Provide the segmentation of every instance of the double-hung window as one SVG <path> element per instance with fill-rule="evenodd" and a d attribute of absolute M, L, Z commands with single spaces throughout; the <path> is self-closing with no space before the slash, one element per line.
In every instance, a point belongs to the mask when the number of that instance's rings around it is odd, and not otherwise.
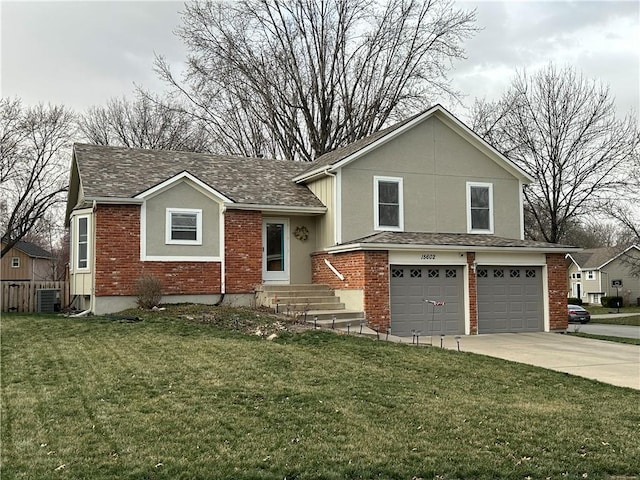
<path fill-rule="evenodd" d="M 404 229 L 403 220 L 403 179 L 396 177 L 379 177 L 377 175 L 374 179 L 374 226 L 375 230 L 384 230 L 401 231 Z"/>
<path fill-rule="evenodd" d="M 202 209 L 167 208 L 166 213 L 166 244 L 193 245 L 202 245 Z"/>
<path fill-rule="evenodd" d="M 483 183 L 467 182 L 467 225 L 469 233 L 493 233 L 494 229 L 493 222 L 493 186 L 489 183 Z"/>
<path fill-rule="evenodd" d="M 77 232 L 76 267 L 79 269 L 88 269 L 89 245 L 89 216 L 82 216 L 77 218 Z"/>
<path fill-rule="evenodd" d="M 18 257 L 12 257 L 11 264 L 12 268 L 19 268 L 20 266 L 20 258 Z"/>

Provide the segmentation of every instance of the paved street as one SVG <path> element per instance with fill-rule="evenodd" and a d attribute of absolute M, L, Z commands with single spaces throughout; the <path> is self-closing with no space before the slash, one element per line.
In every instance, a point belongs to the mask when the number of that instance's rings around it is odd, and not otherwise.
<path fill-rule="evenodd" d="M 622 337 L 640 339 L 640 327 L 636 326 L 600 324 L 594 323 L 590 323 L 585 325 L 577 324 L 570 324 L 567 330 L 570 332 L 577 332 L 589 334 Z"/>

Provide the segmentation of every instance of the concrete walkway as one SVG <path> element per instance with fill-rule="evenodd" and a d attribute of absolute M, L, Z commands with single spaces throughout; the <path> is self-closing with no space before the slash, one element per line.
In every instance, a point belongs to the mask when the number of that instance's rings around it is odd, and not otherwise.
<path fill-rule="evenodd" d="M 462 336 L 458 337 L 460 351 L 475 353 L 540 367 L 596 380 L 618 386 L 631 388 L 640 390 L 640 346 L 583 338 L 555 333 L 531 333 L 493 334 Z M 398 337 L 391 335 L 380 334 L 379 339 L 402 343 L 411 343 L 416 341 L 411 337 Z M 420 345 L 429 345 L 433 342 L 433 347 L 440 348 L 441 337 L 432 337 L 420 336 L 419 341 Z M 459 348 L 456 337 L 446 336 L 442 340 L 444 348 L 455 350 Z M 375 332 L 365 327 L 363 334 L 376 336 Z"/>

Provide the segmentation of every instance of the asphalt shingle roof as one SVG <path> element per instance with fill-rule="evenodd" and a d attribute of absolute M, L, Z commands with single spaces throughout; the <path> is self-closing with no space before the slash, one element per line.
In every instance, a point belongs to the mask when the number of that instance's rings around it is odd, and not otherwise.
<path fill-rule="evenodd" d="M 18 241 L 14 248 L 16 248 L 33 258 L 53 258 L 52 254 L 39 246 L 30 242 L 22 241 Z"/>
<path fill-rule="evenodd" d="M 162 150 L 150 150 L 119 147 L 75 144 L 74 150 L 85 198 L 131 198 L 185 171 L 237 203 L 298 207 L 324 207 L 319 199 L 305 186 L 294 183 L 291 179 L 309 167 L 309 163 Z"/>
<path fill-rule="evenodd" d="M 609 261 L 621 253 L 625 249 L 620 247 L 602 247 L 604 248 L 588 249 L 583 250 L 580 252 L 572 253 L 571 256 L 579 266 L 581 269 L 596 269 Z"/>
<path fill-rule="evenodd" d="M 445 233 L 396 232 L 380 232 L 368 236 L 345 243 L 346 244 L 382 244 L 413 245 L 446 246 L 464 247 L 469 246 L 512 248 L 539 248 L 563 251 L 567 249 L 571 249 L 576 248 L 570 246 L 537 241 L 513 239 L 488 235 Z"/>

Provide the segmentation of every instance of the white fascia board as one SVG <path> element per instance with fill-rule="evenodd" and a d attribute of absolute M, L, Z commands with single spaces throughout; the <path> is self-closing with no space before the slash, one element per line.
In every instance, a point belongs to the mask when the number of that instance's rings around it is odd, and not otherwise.
<path fill-rule="evenodd" d="M 631 245 L 631 246 L 627 248 L 623 251 L 598 267 L 594 269 L 599 270 L 603 268 L 607 265 L 626 253 L 630 250 L 633 249 L 640 251 L 640 247 L 637 245 Z"/>
<path fill-rule="evenodd" d="M 144 200 L 136 198 L 107 197 L 86 197 L 84 201 L 94 202 L 97 204 L 110 204 L 135 205 L 139 205 L 143 204 Z"/>
<path fill-rule="evenodd" d="M 323 249 L 328 253 L 341 253 L 354 251 L 373 250 L 379 251 L 382 250 L 394 250 L 419 251 L 423 250 L 446 251 L 483 251 L 506 252 L 545 253 L 562 253 L 570 251 L 577 251 L 580 249 L 554 249 L 539 247 L 507 247 L 485 246 L 463 245 L 458 246 L 452 245 L 439 245 L 417 244 L 413 245 L 403 244 L 384 244 L 358 243 L 356 244 L 348 244 L 330 247 Z"/>
<path fill-rule="evenodd" d="M 327 171 L 334 171 L 342 167 L 386 143 L 401 134 L 410 129 L 427 118 L 438 113 L 441 119 L 460 134 L 466 137 L 478 147 L 486 149 L 490 156 L 494 157 L 494 161 L 509 171 L 518 178 L 524 181 L 523 183 L 532 183 L 536 180 L 502 154 L 439 104 L 436 104 L 411 121 L 332 165 L 325 165 L 307 173 L 294 177 L 293 181 L 299 183 L 310 179 Z"/>
<path fill-rule="evenodd" d="M 260 211 L 271 213 L 301 215 L 317 215 L 326 213 L 327 207 L 288 206 L 267 205 L 257 204 L 229 203 L 224 203 L 224 210 L 237 210 Z"/>
<path fill-rule="evenodd" d="M 204 193 L 217 198 L 223 202 L 228 203 L 233 203 L 233 201 L 220 192 L 211 187 L 186 171 L 180 173 L 149 189 L 138 194 L 133 198 L 140 199 L 145 199 L 182 180 L 187 179 L 203 190 Z"/>
<path fill-rule="evenodd" d="M 334 164 L 330 165 L 324 165 L 308 173 L 297 176 L 293 180 L 297 183 L 307 180 L 327 172 L 334 172 L 349 163 L 379 147 L 404 132 L 411 128 L 433 114 L 435 110 L 443 107 L 436 105 L 404 125 L 391 132 Z"/>
<path fill-rule="evenodd" d="M 515 176 L 526 181 L 522 183 L 532 183 L 536 180 L 497 150 L 490 144 L 480 137 L 471 129 L 445 109 L 439 105 L 437 111 L 443 116 L 439 118 L 463 135 L 466 134 L 473 143 L 480 147 L 487 149 L 490 154 L 494 157 L 494 161 L 499 160 L 498 164 L 510 171 Z"/>
<path fill-rule="evenodd" d="M 573 264 L 581 271 L 582 269 L 581 267 L 573 257 L 570 252 L 565 255 L 565 258 L 570 258 Z"/>

